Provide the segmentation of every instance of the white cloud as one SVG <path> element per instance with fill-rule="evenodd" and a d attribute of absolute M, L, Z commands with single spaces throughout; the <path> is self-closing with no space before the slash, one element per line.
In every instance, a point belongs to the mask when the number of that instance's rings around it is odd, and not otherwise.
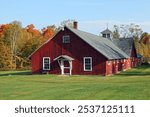
<path fill-rule="evenodd" d="M 96 21 L 83 21 L 79 22 L 79 29 L 85 31 L 98 35 L 99 35 L 101 31 L 105 30 L 107 28 L 107 24 L 108 24 L 108 28 L 111 30 L 112 30 L 114 25 L 129 24 L 133 23 L 139 25 L 142 29 L 145 33 L 146 32 L 150 33 L 150 22 L 135 22 L 131 21 L 131 22 L 129 21 L 125 22 L 121 21 L 123 22 L 119 21 L 115 21 L 103 20 L 100 20 Z"/>

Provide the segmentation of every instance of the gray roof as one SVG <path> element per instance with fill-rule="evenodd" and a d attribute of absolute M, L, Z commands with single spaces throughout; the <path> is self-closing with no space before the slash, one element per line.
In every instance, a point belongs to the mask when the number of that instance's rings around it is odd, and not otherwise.
<path fill-rule="evenodd" d="M 112 33 L 107 27 L 107 29 L 101 32 L 101 34 L 111 34 Z"/>
<path fill-rule="evenodd" d="M 65 27 L 67 28 L 82 39 L 84 41 L 94 48 L 96 50 L 106 57 L 106 58 L 111 59 L 118 59 L 129 58 L 129 56 L 120 49 L 111 41 L 106 38 L 89 33 L 75 29 L 69 27 Z"/>
<path fill-rule="evenodd" d="M 133 38 L 122 38 L 118 39 L 113 39 L 113 43 L 117 46 L 129 56 L 131 56 L 132 47 L 133 43 L 134 43 Z"/>

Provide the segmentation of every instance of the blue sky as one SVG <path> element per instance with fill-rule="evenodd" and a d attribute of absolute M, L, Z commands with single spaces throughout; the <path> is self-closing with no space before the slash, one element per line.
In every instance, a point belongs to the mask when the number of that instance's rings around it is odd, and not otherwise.
<path fill-rule="evenodd" d="M 24 26 L 25 26 L 32 23 L 39 29 L 48 25 L 53 25 L 51 24 L 59 25 L 61 21 L 69 19 L 73 19 L 77 20 L 79 24 L 79 28 L 86 31 L 97 34 L 101 31 L 106 28 L 108 22 L 109 28 L 112 29 L 113 25 L 116 24 L 128 24 L 132 23 L 139 24 L 142 28 L 143 30 L 149 32 L 150 34 L 150 1 L 148 0 L 0 0 L 0 24 L 10 23 L 11 22 L 15 20 L 21 21 L 23 25 Z"/>

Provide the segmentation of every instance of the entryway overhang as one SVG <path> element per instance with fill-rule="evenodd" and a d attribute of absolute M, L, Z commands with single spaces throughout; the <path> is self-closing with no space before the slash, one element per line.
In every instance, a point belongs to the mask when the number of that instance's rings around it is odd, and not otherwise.
<path fill-rule="evenodd" d="M 53 60 L 58 60 L 63 59 L 71 61 L 74 60 L 72 57 L 65 55 L 61 55 L 57 57 Z"/>
<path fill-rule="evenodd" d="M 61 55 L 57 57 L 54 59 L 54 61 L 57 60 L 59 64 L 61 70 L 61 74 L 64 75 L 72 75 L 72 61 L 75 60 L 71 57 L 66 55 Z M 67 61 L 69 64 L 70 65 L 66 67 L 65 65 L 65 61 Z M 68 70 L 68 72 L 65 71 Z"/>

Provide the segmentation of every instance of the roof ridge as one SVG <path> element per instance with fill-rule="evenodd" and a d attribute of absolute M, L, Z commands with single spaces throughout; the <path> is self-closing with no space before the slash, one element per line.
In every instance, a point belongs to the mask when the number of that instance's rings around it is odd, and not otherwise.
<path fill-rule="evenodd" d="M 72 32 L 78 36 L 84 41 L 90 45 L 92 47 L 102 54 L 107 58 L 110 59 L 125 58 L 129 58 L 129 56 L 125 53 L 117 46 L 110 40 L 108 40 L 108 39 L 94 34 L 87 32 L 76 29 L 71 28 L 69 27 L 65 27 L 67 28 L 72 31 Z"/>

